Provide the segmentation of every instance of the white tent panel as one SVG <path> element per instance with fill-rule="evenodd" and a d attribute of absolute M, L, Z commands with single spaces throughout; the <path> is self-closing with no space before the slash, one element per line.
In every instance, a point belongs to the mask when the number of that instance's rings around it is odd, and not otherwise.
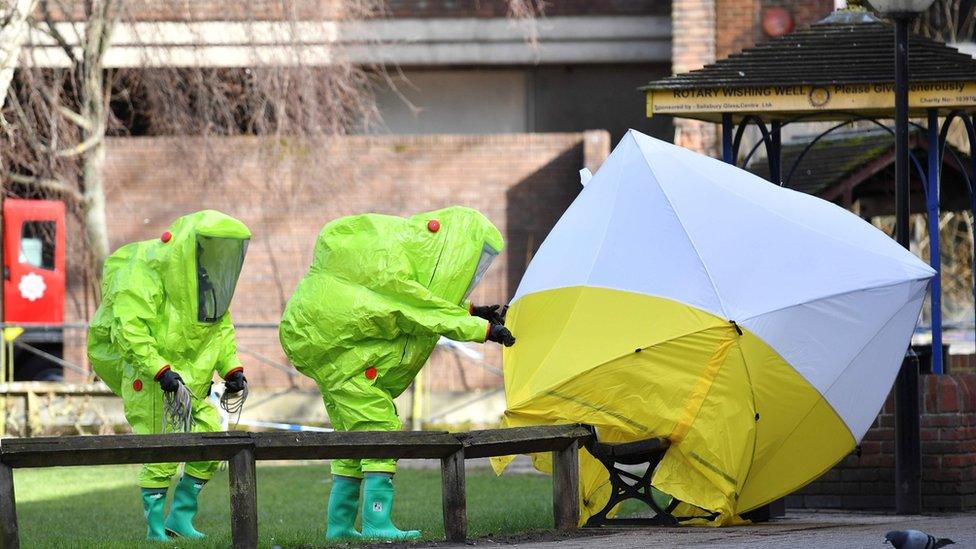
<path fill-rule="evenodd" d="M 925 281 L 910 281 L 893 285 L 842 294 L 782 309 L 743 321 L 742 325 L 754 333 L 770 346 L 823 395 L 862 351 L 866 343 L 874 338 L 905 305 L 914 299 L 919 291 L 925 291 Z M 907 347 L 910 331 L 902 342 Z M 896 363 L 888 363 L 887 367 L 891 367 Z"/>
<path fill-rule="evenodd" d="M 926 283 L 920 282 L 913 287 L 914 295 L 867 344 L 824 395 L 827 400 L 850 428 L 855 440 L 860 441 L 873 423 L 895 380 L 918 319 L 925 296 Z"/>
<path fill-rule="evenodd" d="M 686 149 L 631 130 L 632 134 L 649 160 L 680 165 L 686 169 L 686 181 L 693 171 L 698 173 L 711 185 L 725 189 L 764 208 L 772 215 L 778 214 L 783 222 L 804 226 L 825 236 L 841 236 L 852 245 L 877 254 L 895 258 L 904 263 L 907 270 L 919 276 L 929 272 L 927 267 L 881 231 L 869 229 L 870 225 L 846 209 L 810 195 L 775 185 L 747 171 L 731 166 L 723 161 L 698 154 Z"/>
<path fill-rule="evenodd" d="M 724 317 L 720 302 L 698 255 L 666 198 L 657 184 L 632 138 L 625 138 L 556 225 L 535 256 L 518 289 L 515 299 L 526 294 L 553 288 L 584 285 L 619 289 L 669 298 Z M 607 211 L 613 211 L 609 219 L 605 218 Z"/>
<path fill-rule="evenodd" d="M 745 171 L 632 131 L 629 135 L 636 139 L 672 207 L 677 213 L 709 273 L 730 320 L 742 321 L 768 312 L 837 294 L 929 277 L 933 270 L 872 226 L 851 213 L 825 201 L 773 185 Z"/>

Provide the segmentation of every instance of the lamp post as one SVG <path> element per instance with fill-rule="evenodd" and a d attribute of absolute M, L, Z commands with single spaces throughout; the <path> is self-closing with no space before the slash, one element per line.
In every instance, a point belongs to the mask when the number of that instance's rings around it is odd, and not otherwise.
<path fill-rule="evenodd" d="M 909 140 L 908 131 L 909 86 L 908 57 L 910 23 L 931 5 L 934 0 L 868 0 L 876 10 L 891 17 L 895 23 L 895 137 L 896 141 L 895 172 L 896 186 L 895 199 L 896 221 L 896 239 L 904 248 L 909 248 Z M 896 382 L 895 399 L 896 414 L 895 443 L 896 511 L 901 514 L 917 514 L 921 512 L 921 452 L 919 422 L 919 380 L 918 365 L 915 360 L 904 359 Z"/>

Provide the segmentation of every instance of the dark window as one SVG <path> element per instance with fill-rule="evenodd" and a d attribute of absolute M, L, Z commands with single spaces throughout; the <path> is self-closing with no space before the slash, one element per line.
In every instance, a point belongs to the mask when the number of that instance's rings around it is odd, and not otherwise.
<path fill-rule="evenodd" d="M 20 245 L 19 263 L 28 264 L 38 268 L 54 270 L 55 266 L 55 249 L 56 221 L 25 221 L 22 226 Z"/>

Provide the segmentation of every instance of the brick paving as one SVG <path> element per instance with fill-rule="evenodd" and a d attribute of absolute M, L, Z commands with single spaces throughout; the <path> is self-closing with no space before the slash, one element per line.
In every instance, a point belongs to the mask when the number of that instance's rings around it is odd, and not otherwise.
<path fill-rule="evenodd" d="M 786 518 L 761 524 L 727 528 L 690 527 L 674 528 L 623 528 L 607 529 L 607 535 L 585 535 L 574 538 L 537 542 L 521 539 L 516 544 L 523 549 L 542 549 L 557 546 L 561 549 L 579 549 L 593 547 L 608 549 L 663 547 L 727 548 L 733 547 L 763 548 L 882 548 L 886 531 L 902 529 L 919 529 L 940 537 L 947 537 L 954 540 L 953 549 L 976 548 L 976 512 L 915 517 L 847 512 L 790 511 Z M 487 539 L 468 541 L 467 545 L 516 545 Z"/>

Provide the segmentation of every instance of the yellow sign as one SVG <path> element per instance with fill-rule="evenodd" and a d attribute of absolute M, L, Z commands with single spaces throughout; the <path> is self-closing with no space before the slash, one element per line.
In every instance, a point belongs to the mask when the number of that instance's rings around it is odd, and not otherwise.
<path fill-rule="evenodd" d="M 6 327 L 3 331 L 3 339 L 8 342 L 12 342 L 18 338 L 24 332 L 24 328 L 20 327 Z"/>
<path fill-rule="evenodd" d="M 664 114 L 682 116 L 711 113 L 760 112 L 874 111 L 894 109 L 893 84 L 844 84 L 820 86 L 800 85 L 747 87 L 705 88 L 689 90 L 647 90 L 647 115 Z M 917 82 L 910 85 L 909 100 L 911 109 L 946 108 L 976 106 L 976 82 Z"/>

